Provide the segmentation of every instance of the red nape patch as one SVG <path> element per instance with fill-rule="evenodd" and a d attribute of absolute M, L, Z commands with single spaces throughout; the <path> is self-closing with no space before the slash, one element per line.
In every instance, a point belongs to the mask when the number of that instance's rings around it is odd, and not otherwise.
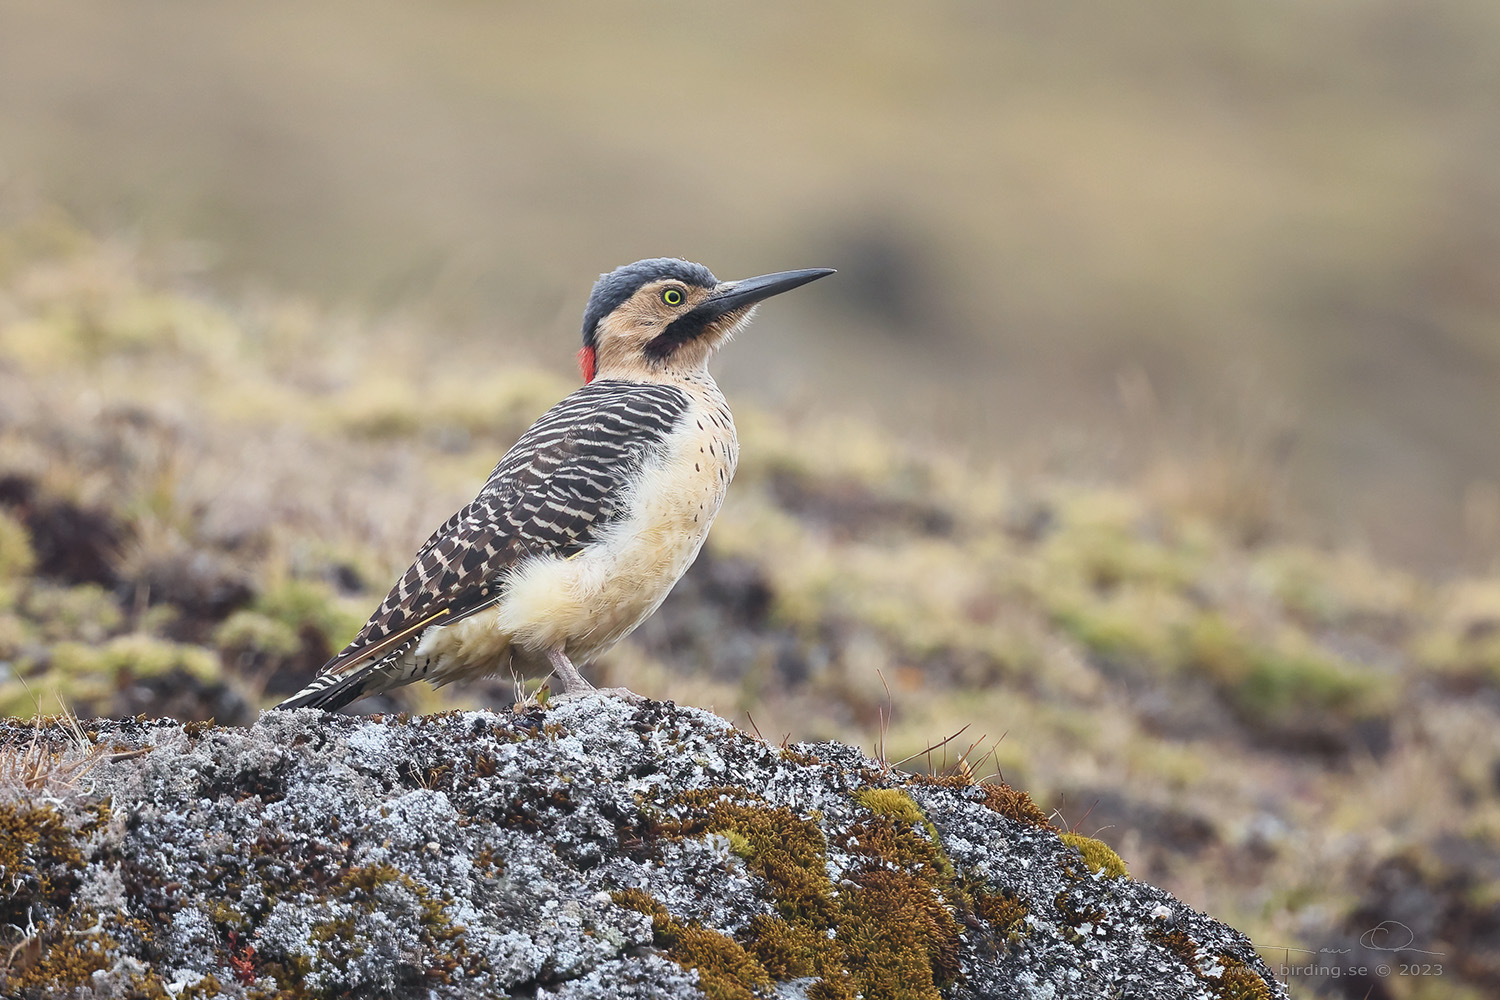
<path fill-rule="evenodd" d="M 591 346 L 585 346 L 578 351 L 577 358 L 579 368 L 585 383 L 590 383 L 595 379 L 596 363 L 595 349 Z"/>

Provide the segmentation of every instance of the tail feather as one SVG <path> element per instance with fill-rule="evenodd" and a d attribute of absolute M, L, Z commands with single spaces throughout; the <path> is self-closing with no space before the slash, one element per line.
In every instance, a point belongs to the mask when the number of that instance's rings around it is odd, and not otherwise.
<path fill-rule="evenodd" d="M 417 676 L 410 669 L 402 671 L 399 663 L 418 643 L 426 629 L 451 625 L 496 604 L 500 598 L 500 590 L 487 587 L 474 598 L 454 606 L 446 606 L 368 645 L 360 646 L 351 645 L 324 665 L 317 676 L 304 688 L 275 706 L 275 710 L 311 707 L 331 711 L 342 707 L 368 694 L 375 694 L 409 682 Z"/>
<path fill-rule="evenodd" d="M 392 649 L 380 651 L 377 655 L 344 660 L 345 653 L 329 661 L 312 681 L 299 691 L 275 706 L 275 710 L 305 708 L 318 708 L 327 711 L 336 710 L 368 694 L 378 693 L 393 686 L 391 674 L 393 662 L 399 660 L 416 644 L 418 636 L 411 636 L 406 641 Z"/>
<path fill-rule="evenodd" d="M 366 694 L 372 680 L 375 668 L 373 664 L 362 669 L 343 676 L 331 673 L 321 674 L 300 691 L 275 706 L 273 710 L 282 710 L 304 708 L 316 708 L 328 711 L 333 711 L 351 703 Z"/>

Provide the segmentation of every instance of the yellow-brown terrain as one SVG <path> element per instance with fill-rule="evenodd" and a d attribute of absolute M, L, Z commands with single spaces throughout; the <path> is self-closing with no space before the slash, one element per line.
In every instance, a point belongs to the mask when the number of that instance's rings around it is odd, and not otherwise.
<path fill-rule="evenodd" d="M 1316 948 L 1353 948 L 1385 920 L 1411 927 L 1414 948 L 1443 953 L 1443 976 L 1387 976 L 1377 984 L 1391 997 L 1489 995 L 1500 981 L 1494 934 L 1500 838 L 1500 578 L 1480 575 L 1437 585 L 1358 554 L 1286 542 L 1263 523 L 1246 488 L 1180 489 L 1160 479 L 1131 488 L 1008 475 L 925 443 L 896 441 L 860 424 L 791 419 L 742 406 L 743 465 L 702 557 L 655 618 L 591 669 L 594 680 L 718 711 L 770 740 L 842 738 L 915 770 L 997 772 L 1054 814 L 1054 824 L 1109 842 L 1137 876 L 1248 932 L 1274 967 Z M 421 327 L 363 322 L 272 295 L 230 301 L 195 287 L 137 246 L 88 236 L 55 213 L 42 213 L 0 234 L 0 703 L 6 714 L 164 715 L 242 725 L 300 683 L 352 634 L 427 532 L 470 496 L 502 449 L 570 384 L 494 360 L 453 369 L 425 350 Z M 509 706 L 521 693 L 512 677 L 436 693 L 420 685 L 357 705 L 363 711 Z"/>
<path fill-rule="evenodd" d="M 1273 967 L 1389 968 L 1378 976 L 1289 974 L 1291 995 L 1371 1000 L 1500 996 L 1500 170 L 1500 5 L 1478 1 L 1108 5 L 1072 0 L 508 4 L 264 0 L 252 7 L 157 0 L 0 2 L 0 707 L 8 714 L 171 715 L 239 727 L 301 683 L 352 635 L 429 532 L 466 500 L 517 434 L 572 387 L 579 314 L 595 274 L 635 258 L 680 253 L 731 277 L 818 264 L 840 269 L 816 293 L 779 302 L 714 362 L 744 439 L 740 471 L 702 557 L 653 620 L 588 671 L 593 680 L 717 711 L 766 741 L 836 738 L 955 782 L 1002 774 L 1066 829 L 1103 840 L 1146 880 L 1252 935 Z M 419 685 L 354 707 L 364 712 L 506 705 L 536 692 L 507 677 L 434 694 Z"/>

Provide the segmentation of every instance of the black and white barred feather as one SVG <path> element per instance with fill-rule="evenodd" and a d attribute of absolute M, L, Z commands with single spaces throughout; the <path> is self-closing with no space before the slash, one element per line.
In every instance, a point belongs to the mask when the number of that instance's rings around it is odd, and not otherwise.
<path fill-rule="evenodd" d="M 682 389 L 669 385 L 600 378 L 578 389 L 542 415 L 501 459 L 476 498 L 439 527 L 419 550 L 413 562 L 352 642 L 322 668 L 313 682 L 277 707 L 336 707 L 358 698 L 376 667 L 406 654 L 428 627 L 451 624 L 498 602 L 505 592 L 507 573 L 530 555 L 572 556 L 590 543 L 604 527 L 624 516 L 632 477 L 670 435 L 689 408 L 690 399 Z"/>

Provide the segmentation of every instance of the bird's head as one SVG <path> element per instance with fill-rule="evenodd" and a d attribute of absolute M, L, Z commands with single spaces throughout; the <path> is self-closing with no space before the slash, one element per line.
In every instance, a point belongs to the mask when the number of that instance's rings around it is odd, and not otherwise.
<path fill-rule="evenodd" d="M 579 364 L 586 383 L 597 376 L 628 378 L 652 377 L 701 369 L 714 350 L 748 322 L 758 302 L 835 272 L 825 268 L 781 272 L 737 281 L 720 282 L 705 266 L 674 258 L 657 258 L 634 262 L 601 276 L 593 289 L 584 316 Z"/>

